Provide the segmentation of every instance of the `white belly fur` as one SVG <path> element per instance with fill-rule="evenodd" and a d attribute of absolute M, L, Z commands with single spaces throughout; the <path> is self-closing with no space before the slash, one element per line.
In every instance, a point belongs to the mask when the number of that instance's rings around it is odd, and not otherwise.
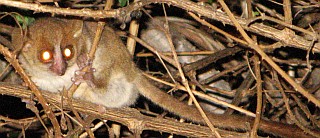
<path fill-rule="evenodd" d="M 138 92 L 135 87 L 136 86 L 132 83 L 127 81 L 124 74 L 120 73 L 116 74 L 113 74 L 110 79 L 109 82 L 110 82 L 107 88 L 106 92 L 93 92 L 93 90 L 90 86 L 89 88 L 86 83 L 82 83 L 72 97 L 88 101 L 94 103 L 102 105 L 106 107 L 112 108 L 116 108 L 128 106 L 134 104 L 135 100 L 138 96 Z"/>
<path fill-rule="evenodd" d="M 102 105 L 108 107 L 112 108 L 116 108 L 128 106 L 134 104 L 135 100 L 138 96 L 138 92 L 133 83 L 127 81 L 125 75 L 121 73 L 117 73 L 112 75 L 109 81 L 109 84 L 105 93 L 103 89 L 98 92 L 94 92 L 92 88 L 87 85 L 86 83 L 82 83 L 75 92 L 73 96 L 75 98 Z M 73 83 L 70 76 L 74 76 L 74 72 L 78 69 L 77 64 L 67 69 L 65 76 L 60 76 L 49 74 L 46 71 L 44 75 L 40 73 L 44 71 L 35 71 L 38 69 L 34 68 L 32 72 L 39 73 L 36 75 L 31 75 L 30 73 L 31 79 L 40 89 L 56 93 L 62 92 L 63 88 L 68 89 Z"/>

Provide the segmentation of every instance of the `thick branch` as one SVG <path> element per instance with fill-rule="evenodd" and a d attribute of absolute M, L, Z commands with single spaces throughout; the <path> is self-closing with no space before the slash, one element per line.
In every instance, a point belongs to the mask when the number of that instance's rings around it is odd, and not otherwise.
<path fill-rule="evenodd" d="M 77 16 L 84 17 L 92 17 L 96 19 L 111 18 L 123 18 L 129 15 L 132 11 L 137 10 L 142 7 L 154 3 L 166 3 L 186 10 L 187 11 L 195 12 L 199 15 L 212 19 L 216 20 L 224 24 L 233 25 L 233 24 L 229 17 L 225 13 L 202 6 L 194 2 L 187 0 L 143 0 L 133 3 L 126 7 L 108 11 L 98 10 L 82 9 L 58 8 L 50 6 L 40 5 L 38 4 L 26 3 L 10 0 L 1 0 L 0 4 L 19 8 L 32 10 L 36 12 L 49 12 L 54 14 L 67 15 Z M 284 43 L 284 45 L 302 49 L 308 50 L 311 42 L 298 35 L 289 35 L 282 31 L 269 26 L 263 24 L 255 23 L 249 26 L 247 20 L 243 18 L 236 18 L 238 22 L 245 30 L 250 31 L 255 33 Z M 320 52 L 320 42 L 314 44 L 313 52 Z"/>
<path fill-rule="evenodd" d="M 211 135 L 211 131 L 208 127 L 191 124 L 187 123 L 183 123 L 170 119 L 166 119 L 146 116 L 141 114 L 136 110 L 131 108 L 119 108 L 111 109 L 107 108 L 104 114 L 99 113 L 97 108 L 98 106 L 94 104 L 85 102 L 84 101 L 74 100 L 73 103 L 74 109 L 80 112 L 85 114 L 94 116 L 97 118 L 119 122 L 129 127 L 131 130 L 136 129 L 148 130 L 152 130 L 177 134 L 192 137 L 214 137 Z M 23 98 L 29 98 L 33 94 L 31 90 L 27 90 L 23 87 L 16 85 L 10 85 L 6 83 L 0 83 L 0 94 L 8 95 Z M 42 92 L 44 98 L 51 104 L 61 105 L 61 95 L 43 91 Z M 222 130 L 218 130 L 223 137 L 228 136 L 241 137 L 245 135 L 245 134 Z M 70 109 L 69 105 L 65 101 L 63 107 L 66 109 Z"/>

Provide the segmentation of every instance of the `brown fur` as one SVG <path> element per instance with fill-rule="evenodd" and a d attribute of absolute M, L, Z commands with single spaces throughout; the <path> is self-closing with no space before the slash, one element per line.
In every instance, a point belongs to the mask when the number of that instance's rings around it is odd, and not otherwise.
<path fill-rule="evenodd" d="M 189 120 L 200 123 L 205 124 L 200 114 L 196 108 L 187 105 L 168 95 L 154 86 L 143 76 L 130 59 L 130 56 L 122 42 L 111 28 L 105 27 L 93 62 L 93 66 L 98 71 L 94 73 L 95 82 L 98 87 L 93 89 L 84 83 L 81 84 L 75 93 L 74 97 L 110 107 L 117 108 L 130 105 L 135 102 L 138 93 L 149 99 L 156 104 L 173 113 Z M 47 84 L 61 83 L 67 87 L 71 85 L 71 78 L 74 74 L 67 71 L 64 76 L 58 76 L 47 69 L 47 65 L 43 65 L 37 58 L 37 54 L 43 46 L 47 46 L 51 47 L 57 43 L 62 43 L 61 47 L 66 43 L 72 43 L 75 47 L 75 57 L 68 62 L 68 68 L 74 67 L 75 61 L 80 54 L 87 52 L 91 46 L 96 27 L 95 23 L 85 22 L 78 20 L 64 20 L 52 18 L 45 18 L 37 21 L 30 27 L 29 38 L 24 39 L 24 45 L 30 43 L 31 47 L 24 49 L 19 57 L 23 66 L 36 84 L 40 81 L 50 82 Z M 250 123 L 252 126 L 253 119 L 245 116 L 230 115 L 229 116 L 206 113 L 211 121 L 216 127 L 229 129 L 242 130 L 248 130 Z M 295 126 L 261 120 L 260 130 L 267 132 L 286 137 L 311 137 Z M 21 35 L 15 35 L 13 41 L 17 45 L 21 44 Z M 73 34 L 79 31 L 82 33 L 79 37 L 73 37 Z M 46 91 L 46 83 L 38 86 Z M 34 74 L 33 67 L 42 68 Z M 54 79 L 64 79 L 64 77 L 70 79 L 58 82 Z M 130 98 L 116 97 L 118 96 L 126 96 Z M 61 88 L 55 88 L 57 93 Z M 62 38 L 61 42 L 56 38 Z M 44 79 L 43 73 L 48 79 Z M 85 42 L 90 42 L 89 46 Z M 117 102 L 124 103 L 118 105 Z M 106 96 L 107 93 L 111 95 Z"/>

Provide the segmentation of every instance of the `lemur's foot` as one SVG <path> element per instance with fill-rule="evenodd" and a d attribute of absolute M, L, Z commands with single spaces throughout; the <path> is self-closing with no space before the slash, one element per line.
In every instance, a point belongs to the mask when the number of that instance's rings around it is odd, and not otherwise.
<path fill-rule="evenodd" d="M 75 75 L 72 79 L 72 80 L 76 85 L 80 85 L 80 83 L 85 82 L 91 87 L 96 87 L 94 83 L 94 77 L 93 73 L 96 71 L 93 67 L 92 69 L 92 61 L 90 60 L 88 60 L 88 56 L 87 54 L 83 54 L 79 56 L 76 62 L 79 68 L 79 70 L 75 71 Z M 86 71 L 82 71 L 85 67 L 89 67 L 90 68 Z"/>

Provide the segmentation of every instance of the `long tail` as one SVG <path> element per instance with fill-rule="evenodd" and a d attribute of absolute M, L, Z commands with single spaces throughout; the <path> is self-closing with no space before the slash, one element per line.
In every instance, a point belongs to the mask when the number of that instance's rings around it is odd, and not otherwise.
<path fill-rule="evenodd" d="M 173 113 L 183 118 L 199 123 L 203 124 L 205 123 L 202 117 L 197 109 L 182 102 L 170 96 L 153 85 L 143 76 L 139 76 L 138 81 L 135 82 L 138 89 L 142 95 L 149 99 L 156 104 L 172 113 Z M 212 124 L 219 128 L 231 129 L 236 130 L 248 130 L 248 123 L 253 124 L 254 118 L 242 116 L 234 115 L 219 115 L 210 113 L 206 113 Z M 278 136 L 287 137 L 300 137 L 298 138 L 308 137 L 310 138 L 311 136 L 306 134 L 299 128 L 293 125 L 289 125 L 281 123 L 263 120 L 261 120 L 259 129 L 264 132 L 273 134 Z M 320 132 L 314 132 L 316 133 L 320 135 Z"/>

